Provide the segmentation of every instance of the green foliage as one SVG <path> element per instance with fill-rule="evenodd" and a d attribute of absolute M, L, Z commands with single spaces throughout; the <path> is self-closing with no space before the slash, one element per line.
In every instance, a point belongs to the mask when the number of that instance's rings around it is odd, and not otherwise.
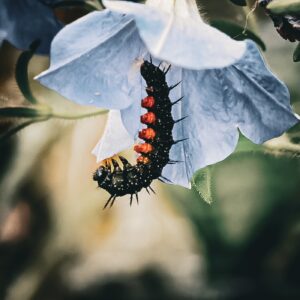
<path fill-rule="evenodd" d="M 241 40 L 250 39 L 257 43 L 261 48 L 265 52 L 266 48 L 265 44 L 259 36 L 250 30 L 249 29 L 245 29 L 241 26 L 233 22 L 224 20 L 211 20 L 210 25 L 216 28 L 225 33 L 231 37 L 236 40 Z"/>
<path fill-rule="evenodd" d="M 247 6 L 247 4 L 246 0 L 231 0 L 229 1 L 236 5 L 241 6 Z"/>
<path fill-rule="evenodd" d="M 299 14 L 300 16 L 300 0 L 275 0 L 271 2 L 270 2 L 267 7 L 272 13 L 277 14 Z"/>
<path fill-rule="evenodd" d="M 192 180 L 192 185 L 199 194 L 204 201 L 210 204 L 211 204 L 213 200 L 212 195 L 212 167 L 209 166 L 196 172 Z"/>
<path fill-rule="evenodd" d="M 15 72 L 16 81 L 21 91 L 24 96 L 30 103 L 35 104 L 39 101 L 33 96 L 29 83 L 28 74 L 28 67 L 29 63 L 40 43 L 40 42 L 41 41 L 37 40 L 31 44 L 30 49 L 31 50 L 25 51 L 20 55 L 20 56 L 17 62 Z"/>
<path fill-rule="evenodd" d="M 293 57 L 293 61 L 295 62 L 299 62 L 300 60 L 300 44 L 299 42 L 294 52 Z"/>
<path fill-rule="evenodd" d="M 192 186 L 197 192 L 203 200 L 209 204 L 213 203 L 213 188 L 214 184 L 213 181 L 214 176 L 214 172 L 215 166 L 208 166 L 208 167 L 198 170 L 194 175 L 192 179 Z M 252 155 L 258 152 L 262 154 L 268 150 L 264 146 L 255 144 L 250 141 L 242 135 L 240 135 L 239 143 L 234 153 L 232 156 L 237 158 L 243 155 Z"/>
<path fill-rule="evenodd" d="M 296 125 L 287 132 L 289 138 L 291 142 L 291 143 L 296 144 L 300 144 L 300 123 L 299 123 Z"/>
<path fill-rule="evenodd" d="M 293 144 L 293 138 L 291 143 L 285 138 L 279 139 L 276 146 L 268 145 L 261 145 L 255 144 L 246 138 L 242 135 L 240 135 L 239 141 L 235 152 L 228 158 L 237 161 L 242 161 L 246 158 L 262 157 L 263 158 L 268 157 L 271 159 L 281 158 L 290 159 L 300 158 L 300 146 Z M 194 189 L 203 200 L 209 204 L 210 204 L 214 201 L 213 192 L 213 188 L 215 185 L 215 175 L 217 169 L 219 165 L 226 164 L 226 159 L 225 161 L 205 168 L 197 171 L 192 179 L 192 186 Z M 299 124 L 292 131 L 291 129 L 290 137 L 292 137 L 299 142 Z"/>
<path fill-rule="evenodd" d="M 52 118 L 70 120 L 77 120 L 96 116 L 107 113 L 107 110 L 98 109 L 91 112 L 81 113 L 76 113 L 72 112 L 68 114 L 64 113 L 54 112 L 50 106 L 46 105 L 35 105 L 30 107 L 19 106 L 13 107 L 6 107 L 0 108 L 0 117 L 13 118 L 23 119 L 24 118 L 29 119 L 24 122 L 18 124 L 10 128 L 1 135 L 0 136 L 0 143 L 4 141 L 16 133 L 30 125 L 34 123 L 46 121 Z"/>
<path fill-rule="evenodd" d="M 50 107 L 46 106 L 39 106 L 29 107 L 21 106 L 17 106 L 15 107 L 6 107 L 0 108 L 0 117 L 4 117 L 25 118 L 32 118 L 49 117 L 51 113 L 51 111 Z"/>
<path fill-rule="evenodd" d="M 271 154 L 257 151 L 252 153 L 246 152 L 239 152 L 214 166 L 214 202 L 209 206 L 205 203 L 197 200 L 198 196 L 195 191 L 187 192 L 183 189 L 172 192 L 172 199 L 187 216 L 187 218 L 192 224 L 202 250 L 205 254 L 209 279 L 213 282 L 225 281 L 229 284 L 231 280 L 238 278 L 264 284 L 266 276 L 276 282 L 272 276 L 272 268 L 266 267 L 273 253 L 277 253 L 278 248 L 286 246 L 284 238 L 288 236 L 288 231 L 297 226 L 300 214 L 300 208 L 298 199 L 299 189 L 299 160 L 288 157 L 276 157 Z M 282 257 L 289 256 L 292 262 L 295 257 L 286 253 L 281 253 Z M 288 286 L 284 286 L 281 293 L 288 293 Z M 265 289 L 273 289 L 269 284 Z M 287 279 L 283 284 L 289 284 Z M 246 139 L 241 142 L 247 143 Z M 286 299 L 284 296 L 279 299 Z"/>

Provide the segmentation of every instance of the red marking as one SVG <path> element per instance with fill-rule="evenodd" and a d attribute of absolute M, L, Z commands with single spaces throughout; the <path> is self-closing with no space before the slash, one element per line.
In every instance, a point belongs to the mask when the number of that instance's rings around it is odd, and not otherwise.
<path fill-rule="evenodd" d="M 155 100 L 153 96 L 148 96 L 144 98 L 141 102 L 141 106 L 144 108 L 150 108 L 154 107 L 155 103 Z"/>
<path fill-rule="evenodd" d="M 153 146 L 151 144 L 145 143 L 143 144 L 139 144 L 134 146 L 134 150 L 139 153 L 143 153 L 145 154 L 149 153 L 153 151 Z"/>
<path fill-rule="evenodd" d="M 150 159 L 148 157 L 140 156 L 137 158 L 137 162 L 139 163 L 146 164 L 150 163 Z"/>
<path fill-rule="evenodd" d="M 139 138 L 147 140 L 153 140 L 155 138 L 156 134 L 156 133 L 152 128 L 148 128 L 146 129 L 142 129 L 139 133 Z"/>
<path fill-rule="evenodd" d="M 156 117 L 154 113 L 153 112 L 149 112 L 141 116 L 141 123 L 148 124 L 154 124 L 156 120 Z"/>

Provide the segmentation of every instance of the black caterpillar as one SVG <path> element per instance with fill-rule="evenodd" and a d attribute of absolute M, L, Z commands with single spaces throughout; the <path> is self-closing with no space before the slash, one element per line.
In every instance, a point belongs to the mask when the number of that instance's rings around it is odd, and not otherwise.
<path fill-rule="evenodd" d="M 135 145 L 134 150 L 141 155 L 137 159 L 137 164 L 133 166 L 122 156 L 115 157 L 104 161 L 94 174 L 93 179 L 98 182 L 98 186 L 111 194 L 104 207 L 105 208 L 110 204 L 112 207 L 116 198 L 127 194 L 131 194 L 130 201 L 132 205 L 133 195 L 135 195 L 138 204 L 138 194 L 144 187 L 149 194 L 148 188 L 154 192 L 150 185 L 154 179 L 169 181 L 168 179 L 162 176 L 162 170 L 168 164 L 176 163 L 179 161 L 172 161 L 169 157 L 169 151 L 173 145 L 186 139 L 175 141 L 173 140 L 172 131 L 174 124 L 179 122 L 185 118 L 176 121 L 173 120 L 171 112 L 172 106 L 182 100 L 183 97 L 172 103 L 169 98 L 169 92 L 181 82 L 169 87 L 166 82 L 166 74 L 170 69 L 171 65 L 165 70 L 161 70 L 159 66 L 155 66 L 151 61 L 144 61 L 140 68 L 141 74 L 147 84 L 146 91 L 148 96 L 141 101 L 142 107 L 148 109 L 147 113 L 141 116 L 141 123 L 146 124 L 148 128 L 142 129 L 139 133 L 139 138 L 143 139 L 145 143 Z"/>

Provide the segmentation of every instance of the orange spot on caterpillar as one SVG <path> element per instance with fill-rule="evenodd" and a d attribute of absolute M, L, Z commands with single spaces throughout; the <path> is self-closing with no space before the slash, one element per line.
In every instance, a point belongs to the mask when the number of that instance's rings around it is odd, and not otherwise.
<path fill-rule="evenodd" d="M 148 157 L 140 156 L 137 158 L 137 162 L 140 163 L 145 164 L 149 164 L 150 163 L 150 159 Z"/>
<path fill-rule="evenodd" d="M 145 143 L 143 144 L 139 144 L 134 146 L 134 150 L 139 153 L 143 153 L 145 154 L 149 153 L 153 151 L 153 146 L 151 144 Z"/>
<path fill-rule="evenodd" d="M 144 98 L 141 102 L 141 106 L 144 108 L 150 108 L 154 107 L 155 103 L 155 100 L 153 96 L 148 96 Z"/>
<path fill-rule="evenodd" d="M 139 133 L 139 138 L 147 140 L 153 140 L 155 138 L 156 134 L 156 132 L 151 128 L 145 128 L 147 129 L 142 129 Z"/>
<path fill-rule="evenodd" d="M 141 116 L 141 123 L 146 124 L 154 124 L 156 120 L 156 117 L 154 113 L 153 112 L 149 112 Z"/>

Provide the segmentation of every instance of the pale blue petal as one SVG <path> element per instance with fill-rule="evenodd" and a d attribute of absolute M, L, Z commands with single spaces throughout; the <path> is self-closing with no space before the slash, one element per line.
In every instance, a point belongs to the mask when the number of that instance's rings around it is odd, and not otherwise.
<path fill-rule="evenodd" d="M 102 137 L 98 143 L 95 147 L 92 152 L 96 157 L 98 163 L 105 159 L 113 156 L 121 151 L 126 149 L 133 145 L 134 139 L 130 136 L 125 128 L 124 128 L 120 112 L 119 110 L 110 110 L 105 130 Z"/>
<path fill-rule="evenodd" d="M 175 120 L 187 116 L 189 117 L 179 123 L 175 124 L 173 131 L 174 140 L 189 139 L 173 146 L 170 153 L 170 159 L 184 162 L 166 166 L 163 171 L 163 175 L 176 184 L 188 187 L 191 178 L 195 171 L 208 165 L 215 163 L 224 159 L 233 152 L 238 140 L 238 134 L 237 127 L 231 119 L 226 106 L 226 100 L 223 96 L 222 88 L 218 78 L 216 76 L 216 70 L 197 71 L 183 70 L 173 68 L 173 73 L 171 72 L 168 80 L 169 84 L 173 84 L 182 79 L 182 84 L 176 88 L 171 96 L 172 102 L 184 95 L 183 101 L 174 106 L 172 113 Z"/>
<path fill-rule="evenodd" d="M 288 129 L 297 123 L 298 120 L 292 111 L 290 104 L 290 96 L 287 87 L 270 72 L 264 62 L 254 42 L 247 40 L 247 51 L 243 59 L 230 68 L 226 68 L 222 74 L 221 79 L 225 97 L 231 101 L 231 109 L 235 114 L 235 121 L 243 134 L 255 143 L 262 143 L 272 138 L 279 136 Z"/>
<path fill-rule="evenodd" d="M 40 54 L 48 54 L 49 52 L 51 42 L 56 33 L 62 28 L 63 24 L 56 19 L 52 9 L 41 1 L 35 0 L 0 0 L 0 31 L 5 32 L 5 39 L 11 43 L 11 44 L 20 49 L 28 49 L 31 43 L 39 38 L 42 42 L 36 52 Z"/>
<path fill-rule="evenodd" d="M 299 121 L 292 112 L 289 102 L 289 95 L 286 88 L 266 67 L 254 43 L 249 41 L 246 54 L 241 61 L 233 66 L 220 70 L 210 70 L 200 71 L 182 70 L 174 68 L 168 79 L 168 84 L 174 84 L 181 78 L 183 83 L 176 88 L 176 94 L 171 95 L 173 101 L 184 95 L 182 103 L 175 106 L 172 112 L 175 120 L 187 115 L 188 118 L 174 126 L 173 133 L 175 139 L 182 138 L 189 139 L 172 147 L 171 152 L 171 158 L 175 160 L 181 160 L 185 162 L 165 167 L 162 174 L 176 184 L 186 186 L 195 171 L 208 165 L 215 163 L 224 159 L 234 151 L 238 140 L 238 127 L 250 139 L 256 143 L 260 143 L 277 136 L 281 134 Z"/>
<path fill-rule="evenodd" d="M 158 8 L 151 7 L 146 5 L 122 1 L 105 1 L 105 5 L 110 9 L 133 16 L 139 31 L 141 37 L 145 43 L 150 53 L 157 58 L 164 60 L 181 67 L 198 70 L 203 69 L 220 68 L 228 66 L 240 59 L 243 55 L 246 47 L 245 42 L 235 41 L 228 36 L 214 28 L 206 24 L 199 19 L 185 18 L 176 15 L 163 12 Z"/>
<path fill-rule="evenodd" d="M 137 133 L 141 127 L 140 120 L 141 113 L 142 115 L 141 101 L 146 95 L 145 88 L 145 84 L 140 73 L 140 63 L 138 63 L 130 70 L 130 80 L 133 84 L 132 88 L 129 93 L 129 96 L 133 101 L 131 105 L 125 109 L 121 110 L 121 114 L 123 123 L 128 132 L 133 138 L 137 138 Z M 146 52 L 143 56 L 145 57 L 150 55 Z"/>
<path fill-rule="evenodd" d="M 44 85 L 58 92 L 67 98 L 80 104 L 97 106 L 102 107 L 120 109 L 130 106 L 134 99 L 130 97 L 130 93 L 134 93 L 136 77 L 131 75 L 135 60 L 140 57 L 145 48 L 143 43 L 139 37 L 134 21 L 128 17 L 120 14 L 104 10 L 104 11 L 91 13 L 67 26 L 62 30 L 58 34 L 53 41 L 51 49 L 51 64 L 49 69 L 38 76 L 37 79 Z"/>

